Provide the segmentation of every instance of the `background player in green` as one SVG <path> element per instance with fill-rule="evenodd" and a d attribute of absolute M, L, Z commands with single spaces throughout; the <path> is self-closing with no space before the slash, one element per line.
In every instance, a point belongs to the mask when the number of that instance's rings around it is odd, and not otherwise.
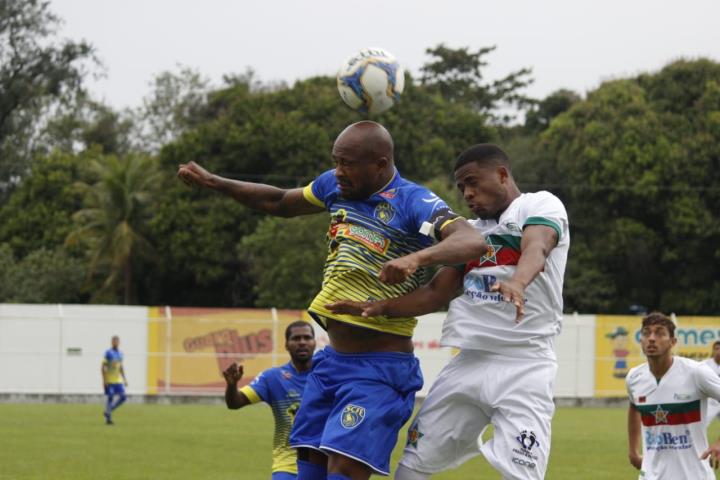
<path fill-rule="evenodd" d="M 273 444 L 272 480 L 294 480 L 297 474 L 296 455 L 295 449 L 289 447 L 288 442 L 289 435 L 294 418 L 299 406 L 307 375 L 312 365 L 312 357 L 316 345 L 313 328 L 309 323 L 301 320 L 289 324 L 285 331 L 285 347 L 291 358 L 290 362 L 280 367 L 268 369 L 256 377 L 251 384 L 244 386 L 238 392 L 237 385 L 243 374 L 243 367 L 234 363 L 223 372 L 227 385 L 225 394 L 226 404 L 229 409 L 237 409 L 263 401 L 271 406 L 275 422 L 275 429 Z"/>
<path fill-rule="evenodd" d="M 111 340 L 111 348 L 105 351 L 101 369 L 103 381 L 103 389 L 107 397 L 106 406 L 104 413 L 106 424 L 113 425 L 112 412 L 126 401 L 125 387 L 128 383 L 123 368 L 123 355 L 119 348 L 120 341 L 118 336 L 113 336 Z M 117 401 L 114 401 L 114 396 L 118 396 Z"/>
<path fill-rule="evenodd" d="M 708 398 L 720 399 L 720 378 L 705 365 L 688 358 L 673 355 L 672 349 L 678 341 L 675 335 L 675 324 L 665 315 L 655 312 L 643 318 L 640 339 L 642 350 L 648 361 L 631 369 L 626 378 L 626 382 L 630 403 L 628 411 L 628 442 L 630 463 L 640 470 L 639 480 L 673 480 L 677 479 L 716 480 L 710 465 L 717 469 L 720 458 L 720 440 L 709 446 L 705 418 Z"/>

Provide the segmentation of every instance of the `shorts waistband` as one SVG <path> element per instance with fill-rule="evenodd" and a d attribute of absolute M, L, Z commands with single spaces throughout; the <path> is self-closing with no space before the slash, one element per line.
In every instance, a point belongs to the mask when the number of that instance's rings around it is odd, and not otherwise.
<path fill-rule="evenodd" d="M 377 359 L 400 360 L 408 360 L 416 358 L 414 353 L 396 352 L 375 352 L 353 353 L 345 353 L 337 352 L 332 346 L 326 345 L 323 351 L 330 356 L 340 359 L 350 360 L 355 359 Z"/>

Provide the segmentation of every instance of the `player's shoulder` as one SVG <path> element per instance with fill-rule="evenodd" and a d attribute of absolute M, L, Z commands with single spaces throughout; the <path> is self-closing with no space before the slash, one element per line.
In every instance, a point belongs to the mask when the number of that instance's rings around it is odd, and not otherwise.
<path fill-rule="evenodd" d="M 625 380 L 627 385 L 631 388 L 639 382 L 643 381 L 650 373 L 649 368 L 649 364 L 646 362 L 632 368 L 628 371 Z"/>
<path fill-rule="evenodd" d="M 521 194 L 517 201 L 524 206 L 552 206 L 558 208 L 565 209 L 563 202 L 554 194 L 545 190 L 534 192 L 526 192 Z"/>
<path fill-rule="evenodd" d="M 695 370 L 702 367 L 703 363 L 690 358 L 679 356 L 674 356 L 673 358 L 682 368 L 690 370 Z"/>

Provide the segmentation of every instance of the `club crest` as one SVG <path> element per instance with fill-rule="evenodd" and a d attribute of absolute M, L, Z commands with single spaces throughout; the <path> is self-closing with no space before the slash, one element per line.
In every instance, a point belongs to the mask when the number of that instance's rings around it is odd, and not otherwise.
<path fill-rule="evenodd" d="M 341 415 L 341 424 L 344 428 L 349 429 L 355 428 L 357 426 L 364 420 L 366 411 L 364 407 L 349 404 L 345 406 L 345 407 Z"/>

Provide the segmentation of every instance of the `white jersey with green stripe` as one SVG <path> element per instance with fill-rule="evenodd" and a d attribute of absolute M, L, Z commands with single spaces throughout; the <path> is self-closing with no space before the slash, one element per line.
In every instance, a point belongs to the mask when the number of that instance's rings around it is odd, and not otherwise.
<path fill-rule="evenodd" d="M 485 237 L 490 250 L 484 256 L 464 266 L 463 293 L 451 302 L 443 330 L 441 343 L 445 346 L 486 351 L 515 357 L 555 359 L 555 340 L 561 329 L 563 303 L 562 296 L 563 279 L 570 242 L 569 225 L 566 211 L 561 201 L 550 192 L 543 191 L 534 193 L 525 193 L 516 198 L 497 219 L 470 221 Z M 514 273 L 521 254 L 521 242 L 524 229 L 532 225 L 543 225 L 555 229 L 559 241 L 548 257 L 544 268 L 525 290 L 525 314 L 521 322 L 516 323 L 516 309 L 514 305 L 503 301 L 500 294 L 490 290 L 496 282 L 510 280 Z"/>
<path fill-rule="evenodd" d="M 720 399 L 720 378 L 705 365 L 691 359 L 675 356 L 672 365 L 660 380 L 656 379 L 646 363 L 631 369 L 626 378 L 626 383 L 631 406 L 640 412 L 642 425 L 643 458 L 639 480 L 683 479 L 714 480 L 715 476 L 707 461 L 701 460 L 700 456 L 708 447 L 705 420 L 709 398 Z"/>

